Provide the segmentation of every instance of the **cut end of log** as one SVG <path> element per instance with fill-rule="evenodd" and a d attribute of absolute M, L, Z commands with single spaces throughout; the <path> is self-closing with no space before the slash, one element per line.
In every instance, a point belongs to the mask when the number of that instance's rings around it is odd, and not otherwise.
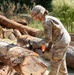
<path fill-rule="evenodd" d="M 47 67 L 42 63 L 43 62 L 38 61 L 38 58 L 27 56 L 29 57 L 26 57 L 24 61 L 21 65 L 22 67 L 21 68 L 23 72 L 24 75 L 26 74 L 27 75 L 31 75 L 29 74 L 36 75 L 43 75 L 45 72 Z"/>

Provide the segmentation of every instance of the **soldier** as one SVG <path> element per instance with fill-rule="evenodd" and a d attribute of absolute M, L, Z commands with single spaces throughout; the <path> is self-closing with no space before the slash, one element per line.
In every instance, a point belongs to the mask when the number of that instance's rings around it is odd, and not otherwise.
<path fill-rule="evenodd" d="M 59 20 L 56 18 L 52 16 L 48 16 L 48 13 L 46 9 L 40 5 L 36 5 L 31 11 L 31 16 L 37 20 L 40 21 L 44 22 L 43 23 L 43 25 L 42 25 L 44 29 L 45 37 L 45 38 L 38 42 L 36 45 L 39 46 L 45 45 L 46 43 L 50 44 L 51 41 L 52 43 L 52 45 L 50 51 L 49 49 L 50 61 L 50 71 L 48 75 L 68 75 L 66 64 L 66 55 L 67 47 L 68 47 L 71 40 L 70 36 L 66 29 L 65 29 L 63 25 L 60 21 L 61 20 Z"/>

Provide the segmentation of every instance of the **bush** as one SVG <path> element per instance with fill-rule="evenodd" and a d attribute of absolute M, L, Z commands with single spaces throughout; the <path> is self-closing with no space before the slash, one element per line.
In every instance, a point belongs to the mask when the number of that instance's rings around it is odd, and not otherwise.
<path fill-rule="evenodd" d="M 74 32 L 74 28 L 73 30 L 74 26 L 74 0 L 52 0 L 52 14 L 57 17 L 59 17 L 62 22 L 69 32 Z"/>

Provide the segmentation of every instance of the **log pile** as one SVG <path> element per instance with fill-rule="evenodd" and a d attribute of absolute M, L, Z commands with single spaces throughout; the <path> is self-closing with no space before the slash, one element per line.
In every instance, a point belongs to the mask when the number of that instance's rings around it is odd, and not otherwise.
<path fill-rule="evenodd" d="M 35 75 L 39 74 L 40 75 L 44 75 L 47 67 L 40 61 L 38 59 L 38 54 L 25 48 L 23 48 L 17 45 L 8 43 L 6 42 L 0 41 L 0 45 L 1 43 L 0 48 L 0 62 L 6 64 L 7 67 L 4 68 L 7 68 L 8 71 L 7 74 L 8 75 L 8 74 L 11 75 L 11 74 L 14 69 L 16 73 L 22 75 L 20 74 L 25 75 Z M 5 75 L 6 75 L 6 74 L 2 74 Z"/>
<path fill-rule="evenodd" d="M 34 37 L 39 36 L 42 34 L 42 31 L 37 29 L 32 28 L 27 26 L 25 26 L 22 24 L 15 22 L 14 21 L 9 19 L 4 16 L 0 15 L 0 45 L 1 43 L 0 48 L 0 68 L 1 66 L 0 71 L 0 75 L 12 75 L 10 74 L 14 75 L 14 74 L 16 75 L 16 73 L 20 75 L 22 74 L 23 75 L 45 75 L 46 68 L 47 68 L 38 58 L 38 54 L 30 50 L 26 46 L 27 43 L 24 44 L 24 47 L 23 47 L 19 44 L 16 42 L 16 45 L 14 42 L 14 44 L 9 41 L 9 42 L 6 41 L 5 43 L 5 39 L 10 39 L 12 41 L 16 40 L 26 35 L 26 33 L 28 37 L 30 35 Z M 26 38 L 25 36 L 24 40 Z"/>
<path fill-rule="evenodd" d="M 33 51 L 29 50 L 30 49 L 28 45 L 30 40 L 31 41 L 38 43 L 37 42 L 43 39 L 39 38 L 42 34 L 43 36 L 43 32 L 42 31 L 38 29 L 32 28 L 26 25 L 26 26 L 21 23 L 18 22 L 18 23 L 5 17 L 5 16 L 0 15 L 0 45 L 1 43 L 0 50 L 0 65 L 3 64 L 5 65 L 1 66 L 3 68 L 1 69 L 0 70 L 0 75 L 2 71 L 3 74 L 1 75 L 5 75 L 7 74 L 11 67 L 11 71 L 12 70 L 14 71 L 10 72 L 14 75 L 13 73 L 17 73 L 25 75 L 45 75 L 46 68 L 47 68 L 42 62 L 38 60 L 38 54 L 42 56 L 43 58 L 51 60 L 50 59 L 50 54 L 49 56 L 48 52 L 46 52 L 43 54 L 42 55 L 41 48 L 40 46 L 37 50 L 35 48 L 35 52 L 34 52 L 33 48 L 31 48 Z M 74 58 L 73 60 L 74 56 L 74 50 L 73 45 L 74 47 L 74 42 L 72 41 L 70 45 L 72 45 L 68 48 L 67 53 L 67 62 L 68 66 L 74 68 Z M 1 40 L 5 40 L 3 39 L 9 39 L 13 41 L 15 40 L 17 41 L 15 46 L 15 44 L 14 44 L 1 41 Z M 21 56 L 19 52 L 21 52 L 22 56 Z M 17 58 L 17 60 L 16 61 L 15 55 Z M 14 58 L 15 58 L 15 60 L 11 60 Z M 20 56 L 20 59 L 18 59 L 19 58 Z M 2 70 L 4 69 L 5 71 Z M 23 50 L 23 54 L 22 52 Z M 24 57 L 23 55 L 24 53 Z M 10 57 L 11 59 L 9 59 Z M 6 74 L 4 74 L 5 72 Z M 13 55 L 13 58 L 12 57 Z M 20 62 L 17 62 L 18 61 Z M 4 63 L 5 62 L 7 63 Z"/>
<path fill-rule="evenodd" d="M 31 35 L 34 36 L 40 36 L 41 33 L 42 35 L 42 31 L 37 29 L 32 28 L 27 26 L 25 26 L 21 24 L 9 19 L 1 15 L 0 16 L 0 24 L 8 28 L 18 29 L 22 34 L 26 34 L 26 32 Z"/>

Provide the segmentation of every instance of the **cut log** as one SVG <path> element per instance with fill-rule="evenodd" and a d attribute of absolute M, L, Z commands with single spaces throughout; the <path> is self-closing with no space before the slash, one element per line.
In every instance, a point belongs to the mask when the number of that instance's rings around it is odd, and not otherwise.
<path fill-rule="evenodd" d="M 74 43 L 74 34 L 72 37 L 71 35 L 71 39 Z"/>
<path fill-rule="evenodd" d="M 33 28 L 26 26 L 23 25 L 13 21 L 14 20 L 9 20 L 9 19 L 1 15 L 0 16 L 0 24 L 4 25 L 4 26 L 9 28 L 18 29 L 22 34 L 26 34 L 26 32 L 31 35 L 34 36 L 39 37 L 42 33 L 42 31 L 38 29 Z"/>
<path fill-rule="evenodd" d="M 74 46 L 74 41 L 71 41 L 70 44 L 72 46 Z"/>
<path fill-rule="evenodd" d="M 28 56 L 28 58 L 27 56 L 22 64 L 22 67 L 21 68 L 23 72 L 24 75 L 44 75 L 45 69 L 46 71 L 45 66 L 42 62 L 38 61 L 38 58 Z M 46 75 L 46 74 L 45 73 L 45 75 Z"/>
<path fill-rule="evenodd" d="M 26 26 L 28 24 L 25 18 L 23 18 L 18 15 L 15 16 L 15 15 L 8 17 L 8 19 L 12 20 L 18 23 L 22 24 Z"/>
<path fill-rule="evenodd" d="M 74 47 L 72 46 L 70 46 L 67 50 L 67 57 L 66 55 L 67 64 L 69 67 L 74 68 Z"/>
<path fill-rule="evenodd" d="M 74 43 L 74 33 L 70 33 L 71 38 L 71 42 L 72 40 Z"/>
<path fill-rule="evenodd" d="M 3 39 L 3 29 L 0 25 L 0 39 Z"/>
<path fill-rule="evenodd" d="M 25 19 L 20 21 L 15 21 L 18 23 L 22 24 L 26 26 L 28 24 Z"/>
<path fill-rule="evenodd" d="M 14 33 L 17 38 L 21 36 L 22 36 L 22 35 L 18 29 L 14 29 Z"/>
<path fill-rule="evenodd" d="M 34 42 L 38 43 L 36 42 L 43 40 L 40 38 L 35 37 L 28 35 L 23 35 L 17 38 L 17 44 L 21 45 L 19 46 L 23 46 L 27 44 L 28 44 L 28 42 L 29 40 L 33 42 Z"/>
<path fill-rule="evenodd" d="M 3 38 L 10 39 L 11 40 L 15 40 L 16 38 L 13 32 L 13 29 L 4 29 L 3 27 Z"/>
<path fill-rule="evenodd" d="M 10 67 L 9 70 L 10 72 L 12 68 L 13 69 L 18 73 L 24 75 L 33 75 L 31 74 L 36 75 L 44 75 L 45 72 L 47 67 L 38 59 L 38 54 L 34 52 L 27 49 L 25 49 L 16 45 L 1 41 L 0 42 L 1 46 L 0 44 L 0 61 L 6 64 Z"/>
<path fill-rule="evenodd" d="M 9 18 L 9 19 L 21 24 L 25 25 L 26 26 L 28 24 L 25 18 L 21 18 L 20 16 L 13 16 Z"/>

